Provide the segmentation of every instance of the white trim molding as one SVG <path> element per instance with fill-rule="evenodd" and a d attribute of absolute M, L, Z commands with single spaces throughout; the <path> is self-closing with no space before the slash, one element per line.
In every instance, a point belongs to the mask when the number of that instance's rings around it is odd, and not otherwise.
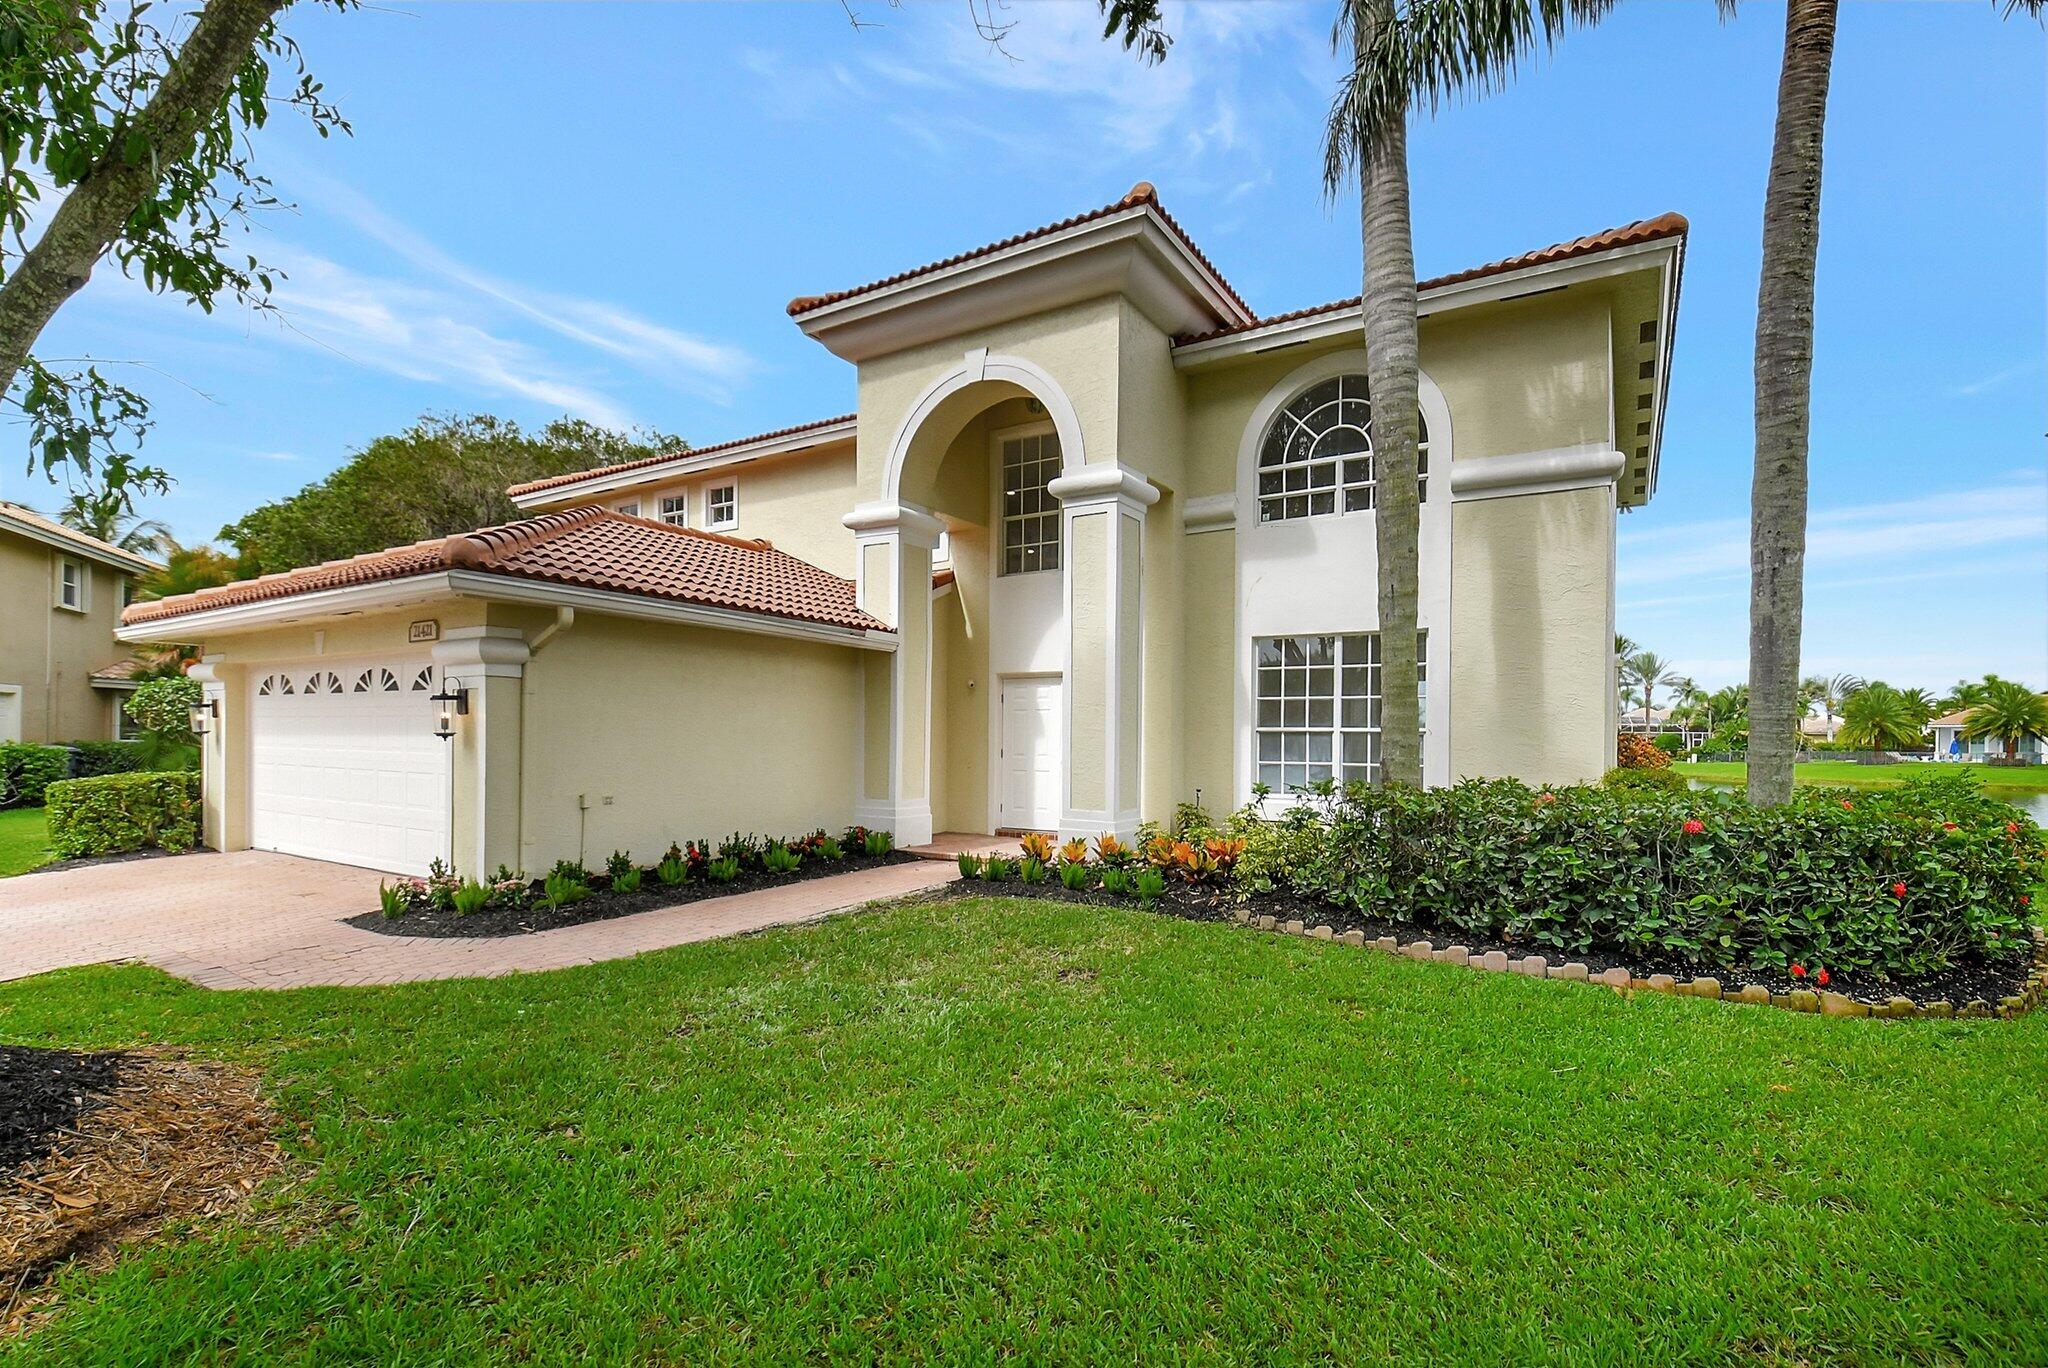
<path fill-rule="evenodd" d="M 1449 474 L 1453 499 L 1459 502 L 1551 492 L 1608 485 L 1616 481 L 1626 465 L 1623 453 L 1604 446 L 1594 445 L 1479 458 L 1453 463 Z"/>
<path fill-rule="evenodd" d="M 1234 530 L 1236 525 L 1236 497 L 1235 492 L 1189 498 L 1184 502 L 1182 516 L 1184 531 L 1189 535 Z"/>
<path fill-rule="evenodd" d="M 983 381 L 1008 382 L 1026 391 L 1043 404 L 1060 441 L 1062 469 L 1071 473 L 1085 464 L 1085 450 L 1077 414 L 1058 382 L 1045 369 L 1022 357 L 989 354 L 985 347 L 965 351 L 962 362 L 932 380 L 906 413 L 892 439 L 885 467 L 880 506 L 901 504 L 902 481 L 911 448 L 922 428 L 948 399 Z"/>

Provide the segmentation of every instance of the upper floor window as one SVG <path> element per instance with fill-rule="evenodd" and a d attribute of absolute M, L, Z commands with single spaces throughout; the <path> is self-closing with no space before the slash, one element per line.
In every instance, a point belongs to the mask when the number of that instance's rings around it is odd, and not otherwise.
<path fill-rule="evenodd" d="M 60 558 L 58 565 L 57 605 L 70 610 L 83 612 L 86 608 L 86 572 L 83 563 L 69 558 Z"/>
<path fill-rule="evenodd" d="M 726 484 L 709 488 L 706 495 L 705 526 L 714 529 L 728 527 L 737 524 L 737 497 L 736 484 Z"/>
<path fill-rule="evenodd" d="M 660 497 L 659 503 L 659 520 L 664 523 L 679 527 L 687 526 L 687 497 L 684 493 Z"/>
<path fill-rule="evenodd" d="M 622 515 L 636 517 L 640 516 L 641 506 L 639 500 L 630 500 L 617 505 L 615 511 Z"/>
<path fill-rule="evenodd" d="M 1058 502 L 1047 486 L 1061 471 L 1061 454 L 1057 435 L 1053 431 L 1003 439 L 1001 446 L 1002 534 L 1002 573 L 1006 575 L 1058 569 L 1061 564 L 1061 516 Z"/>
<path fill-rule="evenodd" d="M 1363 374 L 1346 374 L 1323 381 L 1303 392 L 1274 417 L 1259 447 L 1258 478 L 1259 521 L 1267 522 L 1373 509 L 1375 504 L 1375 479 L 1367 380 Z M 1428 443 L 1427 425 L 1418 413 L 1418 498 L 1426 498 Z"/>

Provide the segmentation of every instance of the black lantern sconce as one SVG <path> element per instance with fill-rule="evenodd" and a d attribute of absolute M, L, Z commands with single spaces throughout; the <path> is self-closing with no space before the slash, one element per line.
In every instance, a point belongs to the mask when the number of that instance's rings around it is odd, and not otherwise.
<path fill-rule="evenodd" d="M 441 689 L 430 697 L 437 706 L 435 735 L 444 740 L 451 739 L 454 733 L 454 719 L 458 716 L 465 716 L 469 713 L 468 691 L 465 685 L 444 680 Z"/>
<path fill-rule="evenodd" d="M 204 698 L 188 705 L 188 727 L 194 736 L 203 736 L 209 733 L 212 723 L 219 719 L 219 703 L 217 699 Z"/>

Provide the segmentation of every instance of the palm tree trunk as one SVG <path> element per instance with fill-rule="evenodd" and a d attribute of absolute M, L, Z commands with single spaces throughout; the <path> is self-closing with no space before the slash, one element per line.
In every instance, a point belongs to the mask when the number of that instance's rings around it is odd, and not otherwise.
<path fill-rule="evenodd" d="M 1363 312 L 1372 413 L 1379 631 L 1382 672 L 1381 781 L 1421 786 L 1422 764 L 1417 680 L 1419 507 L 1417 482 L 1418 364 L 1417 300 L 1410 213 L 1405 116 L 1402 112 L 1362 162 Z"/>
<path fill-rule="evenodd" d="M 1803 605 L 1803 566 L 1808 497 L 1808 450 L 1814 303 L 1824 127 L 1838 0 L 1790 0 L 1778 101 L 1776 130 L 1765 204 L 1755 363 L 1755 450 L 1752 495 L 1749 798 L 1759 805 L 1780 805 L 1791 798 Z"/>

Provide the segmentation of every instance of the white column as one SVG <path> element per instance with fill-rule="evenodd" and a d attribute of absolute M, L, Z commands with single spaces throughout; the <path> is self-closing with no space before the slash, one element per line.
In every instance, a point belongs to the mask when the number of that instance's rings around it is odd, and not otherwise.
<path fill-rule="evenodd" d="M 1130 838 L 1141 819 L 1139 803 L 1143 766 L 1143 535 L 1147 511 L 1160 495 L 1143 477 L 1123 467 L 1106 464 L 1085 467 L 1052 480 L 1048 489 L 1062 504 L 1068 662 L 1065 692 L 1067 751 L 1060 829 L 1063 838 L 1109 832 Z"/>
<path fill-rule="evenodd" d="M 202 699 L 213 706 L 206 735 L 200 739 L 202 786 L 202 844 L 219 851 L 247 849 L 249 841 L 250 727 L 246 685 L 231 697 L 225 659 L 211 652 L 189 668 L 187 677 L 201 683 Z"/>
<path fill-rule="evenodd" d="M 521 632 L 515 628 L 482 626 L 453 628 L 431 650 L 443 685 L 466 689 L 468 713 L 455 719 L 455 734 L 450 740 L 451 864 L 462 874 L 483 881 L 502 863 L 517 870 L 522 862 L 520 847 L 521 789 L 520 716 L 523 705 L 523 676 L 531 651 Z"/>
<path fill-rule="evenodd" d="M 858 606 L 895 629 L 896 647 L 889 654 L 871 653 L 864 663 L 864 724 L 854 809 L 859 824 L 892 831 L 898 846 L 922 845 L 932 840 L 931 775 L 932 557 L 945 523 L 928 510 L 907 503 L 873 503 L 857 507 L 841 520 L 856 534 Z"/>

